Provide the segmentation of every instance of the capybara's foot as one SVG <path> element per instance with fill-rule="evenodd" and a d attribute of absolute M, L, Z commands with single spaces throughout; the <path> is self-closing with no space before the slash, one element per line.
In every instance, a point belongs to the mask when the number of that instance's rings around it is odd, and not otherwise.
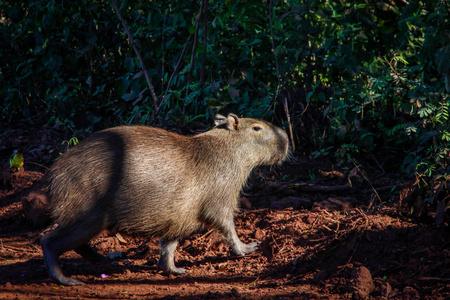
<path fill-rule="evenodd" d="M 186 273 L 186 269 L 175 267 L 174 256 L 175 250 L 178 244 L 178 240 L 168 240 L 160 239 L 160 257 L 157 264 L 157 267 L 167 274 L 182 274 Z"/>
<path fill-rule="evenodd" d="M 157 265 L 158 269 L 162 270 L 165 274 L 182 274 L 186 273 L 186 269 L 182 268 L 178 268 L 173 265 L 174 266 L 171 266 L 165 263 L 165 261 L 160 259 Z"/>
<path fill-rule="evenodd" d="M 256 251 L 260 249 L 259 248 L 260 242 L 253 242 L 248 244 L 242 243 L 241 242 L 239 246 L 237 249 L 233 249 L 233 254 L 237 255 L 238 256 L 243 256 L 245 255 Z"/>
<path fill-rule="evenodd" d="M 63 275 L 58 276 L 54 276 L 50 275 L 50 277 L 52 280 L 54 282 L 58 284 L 70 286 L 81 285 L 85 285 L 85 283 L 83 282 L 70 277 L 67 277 Z"/>

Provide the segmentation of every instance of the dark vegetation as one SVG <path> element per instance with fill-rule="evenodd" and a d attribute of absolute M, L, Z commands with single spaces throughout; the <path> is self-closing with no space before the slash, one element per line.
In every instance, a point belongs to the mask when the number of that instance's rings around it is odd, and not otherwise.
<path fill-rule="evenodd" d="M 172 126 L 207 124 L 215 113 L 233 112 L 244 116 L 268 119 L 284 127 L 294 141 L 296 151 L 352 168 L 358 166 L 384 173 L 401 173 L 413 181 L 412 189 L 423 201 L 437 207 L 439 224 L 449 202 L 450 176 L 450 3 L 443 0 L 415 1 L 308 1 L 148 1 L 57 1 L 7 0 L 1 2 L 0 31 L 0 117 L 1 135 L 8 134 L 8 125 L 14 123 L 41 122 L 66 134 L 66 139 L 81 138 L 93 131 L 121 124 L 138 124 Z"/>

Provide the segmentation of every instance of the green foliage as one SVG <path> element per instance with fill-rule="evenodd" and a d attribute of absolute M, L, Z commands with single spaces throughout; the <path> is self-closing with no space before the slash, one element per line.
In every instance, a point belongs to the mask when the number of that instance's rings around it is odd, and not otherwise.
<path fill-rule="evenodd" d="M 343 164 L 351 164 L 354 160 L 367 159 L 385 169 L 396 170 L 401 166 L 405 172 L 431 180 L 437 176 L 449 173 L 450 55 L 449 36 L 450 4 L 441 0 L 400 2 L 372 1 L 282 0 L 274 1 L 122 1 L 117 4 L 143 59 L 156 94 L 156 108 L 140 62 L 110 2 L 102 0 L 59 1 L 24 0 L 18 1 L 2 1 L 2 14 L 0 18 L 0 91 L 3 96 L 1 102 L 0 123 L 4 124 L 16 118 L 27 118 L 39 113 L 48 116 L 48 123 L 75 132 L 81 129 L 89 131 L 119 124 L 156 124 L 203 122 L 217 112 L 231 112 L 256 117 L 267 116 L 287 121 L 281 95 L 294 93 L 287 105 L 297 142 L 304 152 L 312 152 L 315 157 L 328 156 Z"/>
<path fill-rule="evenodd" d="M 68 151 L 70 147 L 70 146 L 74 146 L 78 144 L 79 142 L 78 138 L 77 137 L 73 137 L 68 140 L 63 141 L 62 144 L 63 145 L 67 145 L 66 151 Z M 62 154 L 61 152 L 60 154 Z"/>

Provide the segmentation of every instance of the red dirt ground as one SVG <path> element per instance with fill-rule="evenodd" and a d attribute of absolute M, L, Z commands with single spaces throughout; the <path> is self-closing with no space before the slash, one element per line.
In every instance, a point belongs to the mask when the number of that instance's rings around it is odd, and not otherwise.
<path fill-rule="evenodd" d="M 186 275 L 166 276 L 157 270 L 158 240 L 143 237 L 121 236 L 105 232 L 90 242 L 100 253 L 107 255 L 120 250 L 121 257 L 113 259 L 110 266 L 96 265 L 84 260 L 72 251 L 62 255 L 60 260 L 65 274 L 86 282 L 85 286 L 67 287 L 52 283 L 47 276 L 39 241 L 48 228 L 35 227 L 29 223 L 22 202 L 46 170 L 42 165 L 59 155 L 62 136 L 57 132 L 42 127 L 32 129 L 22 128 L 11 130 L 0 136 L 0 162 L 6 162 L 13 149 L 20 146 L 25 148 L 25 170 L 11 175 L 8 166 L 4 166 L 0 186 L 0 299 L 123 299 L 239 299 L 450 299 L 450 248 L 448 218 L 439 228 L 432 221 L 432 214 L 419 218 L 408 215 L 408 206 L 401 203 L 399 194 L 404 185 L 399 176 L 388 174 L 365 174 L 337 169 L 330 165 L 303 157 L 295 157 L 281 168 L 257 170 L 243 194 L 242 211 L 236 214 L 236 226 L 239 235 L 244 242 L 261 241 L 260 251 L 244 257 L 231 257 L 229 248 L 214 231 L 205 230 L 194 234 L 181 243 L 176 254 L 176 265 L 187 269 Z M 377 189 L 380 198 L 376 197 L 373 188 Z"/>

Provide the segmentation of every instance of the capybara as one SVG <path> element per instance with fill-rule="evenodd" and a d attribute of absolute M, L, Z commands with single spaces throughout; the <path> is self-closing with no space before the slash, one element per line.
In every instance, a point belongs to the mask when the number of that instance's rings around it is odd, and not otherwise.
<path fill-rule="evenodd" d="M 157 266 L 167 273 L 184 273 L 185 269 L 174 267 L 174 253 L 179 240 L 203 226 L 208 226 L 217 230 L 231 247 L 233 253 L 241 256 L 257 250 L 258 243 L 243 244 L 236 234 L 234 223 L 234 213 L 237 209 L 241 189 L 246 182 L 253 168 L 257 166 L 279 164 L 287 157 L 289 145 L 286 133 L 281 129 L 265 121 L 248 118 L 239 118 L 233 114 L 226 116 L 216 115 L 214 128 L 206 132 L 189 137 L 161 129 L 143 126 L 121 126 L 97 132 L 59 157 L 44 178 L 44 192 L 48 198 L 52 219 L 59 225 L 43 237 L 41 243 L 50 278 L 56 283 L 68 285 L 79 285 L 84 283 L 64 275 L 58 262 L 58 257 L 63 253 L 72 249 L 84 257 L 94 261 L 107 260 L 88 245 L 89 240 L 105 229 L 150 237 L 160 237 L 160 256 Z"/>

